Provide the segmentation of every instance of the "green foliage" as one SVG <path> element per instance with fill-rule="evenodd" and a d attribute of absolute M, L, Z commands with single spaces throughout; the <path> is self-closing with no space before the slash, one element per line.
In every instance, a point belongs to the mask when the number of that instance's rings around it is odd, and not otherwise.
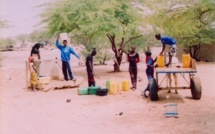
<path fill-rule="evenodd" d="M 46 23 L 50 34 L 52 35 L 57 34 L 64 32 L 70 33 L 71 32 L 76 36 L 82 37 L 86 38 L 87 42 L 86 44 L 90 43 L 91 40 L 100 36 L 101 35 L 103 36 L 107 34 L 117 35 L 117 40 L 120 41 L 122 37 L 126 36 L 131 37 L 140 34 L 138 31 L 138 26 L 141 26 L 142 18 L 138 12 L 133 8 L 131 4 L 131 0 L 107 0 L 109 1 L 101 0 L 59 0 L 54 3 L 47 4 L 44 13 L 40 15 L 43 19 L 42 23 Z"/>
<path fill-rule="evenodd" d="M 108 42 L 107 38 L 101 37 L 100 38 L 96 38 L 91 41 L 91 43 L 84 47 L 86 48 L 82 50 L 81 53 L 81 54 L 85 57 L 92 52 L 93 48 L 96 48 L 97 54 L 94 59 L 95 61 L 100 63 L 101 64 L 105 64 L 105 61 L 110 60 L 112 58 L 110 46 Z"/>
<path fill-rule="evenodd" d="M 0 48 L 7 47 L 11 48 L 11 46 L 12 48 L 15 43 L 14 39 L 10 38 L 3 38 L 1 39 L 0 40 Z"/>
<path fill-rule="evenodd" d="M 162 2 L 158 3 L 160 6 L 159 10 L 156 10 L 149 20 L 150 20 L 154 27 L 158 27 L 162 29 L 165 33 L 178 39 L 179 44 L 181 44 L 189 46 L 193 46 L 201 44 L 211 44 L 214 40 L 213 33 L 208 31 L 214 31 L 211 25 L 214 21 L 215 17 L 215 2 L 212 0 L 203 0 L 185 1 L 187 0 L 171 1 L 163 0 Z"/>
<path fill-rule="evenodd" d="M 35 31 L 34 31 L 30 34 L 28 38 L 30 40 L 28 41 L 37 42 L 48 42 L 50 38 L 50 37 L 47 33 L 46 31 L 41 30 L 37 30 Z"/>
<path fill-rule="evenodd" d="M 145 50 L 145 46 L 147 46 L 147 36 L 143 36 L 141 37 L 131 41 L 126 47 L 125 50 L 128 52 L 131 48 L 131 46 L 135 46 L 137 51 L 141 52 Z"/>
<path fill-rule="evenodd" d="M 85 46 L 87 50 L 93 47 L 97 48 L 99 55 L 95 58 L 101 61 L 101 59 L 109 59 L 109 51 L 110 47 L 115 54 L 114 56 L 121 55 L 117 58 L 119 59 L 118 65 L 120 65 L 121 59 L 122 54 L 118 54 L 117 50 L 121 49 L 124 50 L 127 45 L 131 45 L 131 43 L 138 43 L 134 45 L 140 46 L 144 44 L 145 39 L 141 38 L 135 42 L 130 42 L 135 39 L 141 37 L 143 31 L 140 30 L 142 26 L 143 18 L 141 14 L 133 4 L 133 0 L 71 0 L 57 0 L 53 3 L 49 3 L 45 5 L 45 10 L 41 15 L 42 19 L 42 23 L 46 24 L 49 34 L 54 35 L 64 32 L 68 33 L 72 33 L 72 40 L 77 44 L 81 44 Z M 143 2 L 141 1 L 136 0 L 136 3 Z"/>

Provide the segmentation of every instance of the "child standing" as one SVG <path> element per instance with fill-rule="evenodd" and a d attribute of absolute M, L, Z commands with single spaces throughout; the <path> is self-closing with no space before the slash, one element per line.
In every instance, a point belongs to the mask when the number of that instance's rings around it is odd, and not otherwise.
<path fill-rule="evenodd" d="M 93 56 L 97 55 L 95 54 L 97 53 L 95 47 L 92 52 L 91 51 L 91 55 L 90 53 L 86 58 L 86 67 L 88 78 L 88 85 L 89 87 L 94 86 L 95 86 L 95 82 L 93 70 Z"/>
<path fill-rule="evenodd" d="M 151 58 L 152 53 L 150 51 L 146 51 L 145 53 L 146 57 L 146 65 L 147 63 L 146 73 L 148 80 L 155 78 L 154 77 L 154 67 L 157 67 L 153 65 L 154 63 L 155 61 L 156 63 L 157 57 L 154 61 L 152 57 Z M 149 83 L 143 93 L 144 97 L 148 98 L 147 94 L 146 96 L 146 91 L 149 91 Z"/>
<path fill-rule="evenodd" d="M 36 63 L 35 64 L 34 59 L 31 55 L 29 58 L 29 64 L 30 78 L 30 82 L 32 91 L 35 91 L 33 92 L 37 91 L 36 88 L 36 87 L 38 83 L 37 70 L 35 65 Z"/>
<path fill-rule="evenodd" d="M 127 55 L 127 60 L 129 63 L 129 71 L 131 79 L 132 86 L 131 88 L 133 91 L 136 90 L 137 86 L 137 73 L 138 75 L 137 63 L 141 62 L 140 61 L 139 55 L 136 51 L 135 53 L 136 47 L 132 46 L 131 49 L 131 50 Z"/>

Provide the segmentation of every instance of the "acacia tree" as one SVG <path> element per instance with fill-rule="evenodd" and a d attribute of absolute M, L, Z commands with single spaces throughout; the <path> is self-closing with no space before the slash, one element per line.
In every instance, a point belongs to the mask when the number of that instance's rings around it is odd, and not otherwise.
<path fill-rule="evenodd" d="M 215 1 L 211 0 L 200 0 L 188 1 L 184 0 L 172 1 L 165 0 L 165 1 L 161 1 L 165 3 L 164 7 L 163 3 L 156 3 L 156 6 L 155 4 L 157 10 L 150 17 L 150 22 L 155 26 L 153 27 L 158 27 L 162 29 L 166 33 L 178 39 L 179 44 L 183 44 L 187 49 L 187 53 L 188 51 L 193 59 L 199 60 L 198 55 L 200 51 L 201 46 L 204 45 L 210 44 L 215 41 L 214 38 L 215 38 L 214 33 L 215 29 L 211 26 L 214 21 L 215 17 Z M 155 5 L 151 5 L 152 8 Z M 149 3 L 150 3 L 154 1 L 150 1 Z"/>
<path fill-rule="evenodd" d="M 47 28 L 52 35 L 64 32 L 70 33 L 71 31 L 74 36 L 82 37 L 85 42 L 84 45 L 86 46 L 94 39 L 105 35 L 110 42 L 112 51 L 114 52 L 115 59 L 114 70 L 116 72 L 120 71 L 120 67 L 122 59 L 122 56 L 125 51 L 125 47 L 130 44 L 132 40 L 142 37 L 141 30 L 140 32 L 140 27 L 142 24 L 142 17 L 138 11 L 132 5 L 132 0 L 80 0 L 58 0 L 55 2 L 46 4 L 45 10 L 41 15 L 42 19 L 42 23 L 47 24 Z"/>

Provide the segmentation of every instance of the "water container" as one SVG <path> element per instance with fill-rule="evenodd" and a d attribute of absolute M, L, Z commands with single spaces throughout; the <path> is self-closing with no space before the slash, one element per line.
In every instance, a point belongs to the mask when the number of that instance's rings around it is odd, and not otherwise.
<path fill-rule="evenodd" d="M 183 54 L 182 59 L 183 64 L 183 68 L 190 68 L 191 66 L 191 59 L 190 54 Z"/>
<path fill-rule="evenodd" d="M 109 91 L 110 87 L 110 81 L 106 81 L 106 87 Z"/>
<path fill-rule="evenodd" d="M 112 94 L 117 94 L 118 92 L 118 83 L 116 82 L 110 82 L 110 86 L 109 93 Z"/>
<path fill-rule="evenodd" d="M 68 40 L 68 34 L 66 33 L 61 33 L 60 36 L 61 40 Z"/>
<path fill-rule="evenodd" d="M 95 87 L 90 87 L 88 88 L 89 94 L 91 94 L 96 95 L 98 90 L 102 88 L 99 86 L 93 86 Z"/>
<path fill-rule="evenodd" d="M 58 68 L 56 64 L 55 63 L 51 70 L 51 78 L 54 80 L 59 80 L 59 72 Z"/>
<path fill-rule="evenodd" d="M 82 87 L 78 89 L 78 94 L 81 95 L 87 95 L 88 93 L 88 88 Z"/>
<path fill-rule="evenodd" d="M 165 56 L 157 56 L 157 63 L 158 67 L 164 67 L 165 66 L 164 57 Z"/>
<path fill-rule="evenodd" d="M 130 88 L 130 82 L 128 81 L 123 81 L 122 84 L 122 90 L 124 91 L 128 91 Z"/>

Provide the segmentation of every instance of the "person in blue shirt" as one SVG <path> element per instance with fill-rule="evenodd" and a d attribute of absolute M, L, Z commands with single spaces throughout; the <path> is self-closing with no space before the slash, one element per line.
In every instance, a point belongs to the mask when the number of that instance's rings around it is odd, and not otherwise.
<path fill-rule="evenodd" d="M 154 66 L 155 61 L 156 63 L 157 57 L 154 61 L 152 57 L 151 58 L 152 53 L 150 51 L 146 51 L 145 53 L 146 57 L 146 61 L 145 59 L 147 67 L 146 69 L 146 73 L 148 80 L 149 82 L 149 80 L 154 78 L 154 67 L 158 66 L 156 65 Z M 149 97 L 146 95 L 146 91 L 149 91 L 149 84 L 148 84 L 142 95 L 147 98 Z"/>
<path fill-rule="evenodd" d="M 175 56 L 176 54 L 176 49 L 177 49 L 176 45 L 177 43 L 175 39 L 171 37 L 165 36 L 161 36 L 160 34 L 156 34 L 155 37 L 157 40 L 161 40 L 162 44 L 163 44 L 162 51 L 161 50 L 160 55 L 163 55 L 163 53 L 165 49 L 166 45 L 169 45 L 169 50 L 168 55 L 169 53 L 169 62 L 164 66 L 168 66 L 167 67 L 171 64 L 172 60 L 172 56 Z"/>
<path fill-rule="evenodd" d="M 70 55 L 72 54 L 78 58 L 79 59 L 80 59 L 79 55 L 75 53 L 75 51 L 69 46 L 67 46 L 67 40 L 63 40 L 63 45 L 61 45 L 59 44 L 59 40 L 60 36 L 58 35 L 56 42 L 56 46 L 61 52 L 61 53 L 62 69 L 64 77 L 64 78 L 67 82 L 69 80 L 68 78 L 67 71 L 68 71 L 70 79 L 72 80 L 76 80 L 75 79 L 73 75 L 73 73 L 70 66 Z"/>

